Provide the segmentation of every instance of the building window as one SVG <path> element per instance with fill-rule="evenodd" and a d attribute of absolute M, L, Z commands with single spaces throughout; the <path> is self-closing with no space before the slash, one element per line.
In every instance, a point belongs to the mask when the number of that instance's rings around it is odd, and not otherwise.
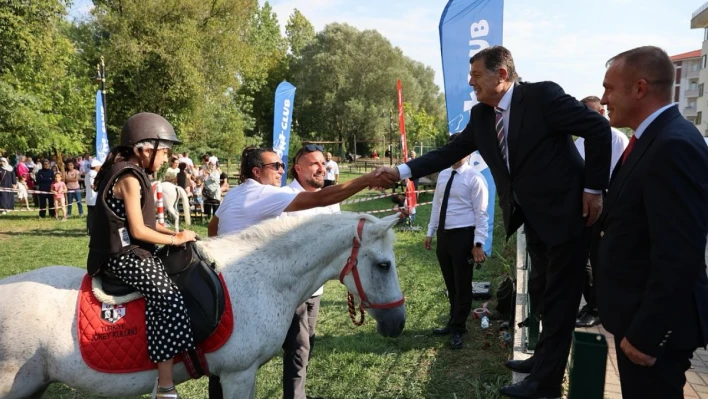
<path fill-rule="evenodd" d="M 702 113 L 703 112 L 699 111 L 696 116 L 695 123 L 696 126 L 700 126 L 702 121 Z"/>
<path fill-rule="evenodd" d="M 704 41 L 708 40 L 708 28 L 705 28 L 704 31 Z"/>
<path fill-rule="evenodd" d="M 703 96 L 704 88 L 704 84 L 702 83 L 701 82 L 698 86 L 698 96 L 701 97 Z"/>
<path fill-rule="evenodd" d="M 696 81 L 691 81 L 693 82 L 690 82 L 689 86 L 689 90 L 695 90 L 699 87 L 698 86 Z"/>
<path fill-rule="evenodd" d="M 678 104 L 680 97 L 680 86 L 676 86 L 675 89 L 674 103 L 675 102 L 677 102 Z"/>

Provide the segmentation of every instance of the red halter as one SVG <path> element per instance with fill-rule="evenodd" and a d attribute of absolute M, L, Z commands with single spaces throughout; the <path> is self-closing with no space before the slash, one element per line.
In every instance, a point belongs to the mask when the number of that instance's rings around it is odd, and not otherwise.
<path fill-rule="evenodd" d="M 351 272 L 353 276 L 356 287 L 360 297 L 362 305 L 367 308 L 378 309 L 388 309 L 397 307 L 403 305 L 405 301 L 405 296 L 396 301 L 382 304 L 373 304 L 369 302 L 361 283 L 357 267 L 358 261 L 358 251 L 361 245 L 360 239 L 361 240 L 365 219 L 361 219 L 358 224 L 357 231 L 357 236 L 353 240 L 352 252 L 340 274 L 339 280 L 343 283 L 344 277 Z"/>

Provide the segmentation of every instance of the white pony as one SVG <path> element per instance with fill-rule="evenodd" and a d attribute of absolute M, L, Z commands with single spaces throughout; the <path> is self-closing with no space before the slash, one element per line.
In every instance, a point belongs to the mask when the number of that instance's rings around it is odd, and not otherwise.
<path fill-rule="evenodd" d="M 346 272 L 342 281 L 357 300 L 362 298 L 354 276 L 359 275 L 361 288 L 370 305 L 367 310 L 376 320 L 379 334 L 397 338 L 405 327 L 406 313 L 398 281 L 393 250 L 394 234 L 391 228 L 399 221 L 396 215 L 381 219 L 369 215 L 345 214 L 304 216 L 270 220 L 239 233 L 206 240 L 199 244 L 200 250 L 217 262 L 228 288 L 235 320 L 234 332 L 222 348 L 206 355 L 211 373 L 220 376 L 225 397 L 234 399 L 255 398 L 255 381 L 257 368 L 279 353 L 296 308 L 326 281 L 338 278 L 343 270 L 355 265 L 358 272 Z M 79 351 L 76 322 L 77 292 L 85 271 L 76 267 L 52 266 L 13 276 L 0 281 L 0 398 L 40 398 L 50 383 L 59 382 L 90 394 L 102 396 L 129 396 L 149 393 L 155 381 L 156 371 L 116 374 L 99 373 L 86 365 Z M 180 383 L 190 379 L 184 366 L 181 362 L 174 368 L 175 382 Z M 361 243 L 357 253 L 352 250 L 355 243 Z M 358 224 L 363 224 L 363 232 L 359 233 Z"/>
<path fill-rule="evenodd" d="M 179 224 L 179 212 L 177 206 L 177 201 L 181 199 L 184 212 L 185 221 L 185 225 L 191 225 L 191 219 L 189 199 L 185 190 L 181 187 L 170 182 L 153 182 L 152 185 L 153 196 L 157 202 L 156 193 L 156 184 L 161 183 L 162 187 L 164 207 L 167 214 L 171 216 L 173 222 L 177 227 Z"/>

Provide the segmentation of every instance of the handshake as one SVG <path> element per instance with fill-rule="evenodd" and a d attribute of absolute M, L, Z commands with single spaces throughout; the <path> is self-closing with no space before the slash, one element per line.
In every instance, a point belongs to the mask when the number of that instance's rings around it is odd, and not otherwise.
<path fill-rule="evenodd" d="M 370 189 L 382 189 L 394 187 L 395 183 L 401 180 L 398 168 L 394 167 L 380 167 L 366 175 L 366 179 L 368 180 L 368 184 Z"/>

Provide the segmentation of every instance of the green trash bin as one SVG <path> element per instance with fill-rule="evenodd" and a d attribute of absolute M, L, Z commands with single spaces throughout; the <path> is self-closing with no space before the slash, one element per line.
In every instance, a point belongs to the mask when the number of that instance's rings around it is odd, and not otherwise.
<path fill-rule="evenodd" d="M 604 395 L 606 360 L 607 362 L 608 346 L 605 336 L 601 334 L 590 333 L 575 331 L 573 334 L 573 341 L 570 361 L 569 362 L 569 384 L 568 399 L 603 399 Z"/>

